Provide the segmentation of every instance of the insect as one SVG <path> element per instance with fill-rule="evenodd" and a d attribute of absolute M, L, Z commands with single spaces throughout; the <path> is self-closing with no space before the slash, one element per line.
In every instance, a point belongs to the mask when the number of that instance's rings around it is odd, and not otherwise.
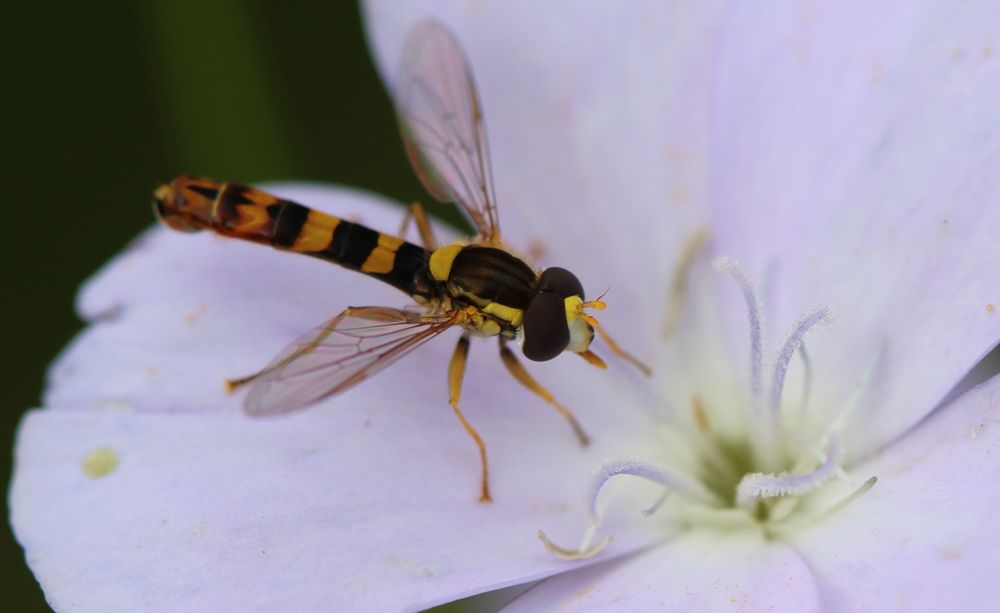
<path fill-rule="evenodd" d="M 460 396 L 471 336 L 498 337 L 501 360 L 514 379 L 555 408 L 569 423 L 582 446 L 590 440 L 572 413 L 529 374 L 508 344 L 518 340 L 525 358 L 544 362 L 568 350 L 605 369 L 605 363 L 589 349 L 596 330 L 611 350 L 648 374 L 648 369 L 616 344 L 586 310 L 606 308 L 602 300 L 586 301 L 580 280 L 565 268 L 552 267 L 538 273 L 501 240 L 481 106 L 466 58 L 453 36 L 441 25 L 429 21 L 414 28 L 405 46 L 396 103 L 405 148 L 413 167 L 427 191 L 438 201 L 458 203 L 478 232 L 471 240 L 439 246 L 420 204 L 413 204 L 405 219 L 404 230 L 412 218 L 421 236 L 421 245 L 288 201 L 251 187 L 182 175 L 154 190 L 154 209 L 161 222 L 178 231 L 205 230 L 323 259 L 379 279 L 406 293 L 417 305 L 402 309 L 379 306 L 351 307 L 297 339 L 258 373 L 226 382 L 231 390 L 249 386 L 244 409 L 251 415 L 279 414 L 305 408 L 360 383 L 442 332 L 457 327 L 463 330 L 448 367 L 449 404 L 478 447 L 481 463 L 480 501 L 491 500 L 485 442 L 460 410 Z"/>

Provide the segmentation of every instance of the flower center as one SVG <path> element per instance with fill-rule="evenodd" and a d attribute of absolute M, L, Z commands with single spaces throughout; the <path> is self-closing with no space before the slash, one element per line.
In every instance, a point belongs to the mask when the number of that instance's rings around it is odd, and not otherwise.
<path fill-rule="evenodd" d="M 692 400 L 690 426 L 678 425 L 676 446 L 685 447 L 675 455 L 688 460 L 671 463 L 622 460 L 606 463 L 594 478 L 589 491 L 591 525 L 577 550 L 559 548 L 540 532 L 539 536 L 550 551 L 566 558 L 592 557 L 610 541 L 610 536 L 593 545 L 606 502 L 600 494 L 608 482 L 624 474 L 662 485 L 664 493 L 642 512 L 647 516 L 655 513 L 671 498 L 684 510 L 687 524 L 703 525 L 723 518 L 728 525 L 734 521 L 761 528 L 767 536 L 778 537 L 801 525 L 814 523 L 837 511 L 875 485 L 874 477 L 857 486 L 842 467 L 841 429 L 848 413 L 853 409 L 876 368 L 881 350 L 871 359 L 859 385 L 845 407 L 831 417 L 817 435 L 808 435 L 799 425 L 807 404 L 812 371 L 803 341 L 816 326 L 832 319 L 828 307 L 817 307 L 800 318 L 778 351 L 765 386 L 761 308 L 754 288 L 740 264 L 722 257 L 713 262 L 716 269 L 729 275 L 741 291 L 747 309 L 749 328 L 749 390 L 745 397 L 733 399 L 724 410 L 743 410 L 745 427 L 738 435 L 713 433 L 710 424 L 715 407 L 707 407 L 697 395 Z M 784 393 L 789 364 L 798 355 L 805 373 L 801 400 L 796 421 L 786 418 Z M 836 479 L 846 487 L 839 500 L 810 508 L 803 502 Z"/>

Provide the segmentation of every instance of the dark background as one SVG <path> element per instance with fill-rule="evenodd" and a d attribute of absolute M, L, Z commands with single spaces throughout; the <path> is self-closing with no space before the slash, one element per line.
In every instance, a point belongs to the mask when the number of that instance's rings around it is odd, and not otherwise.
<path fill-rule="evenodd" d="M 152 186 L 183 172 L 242 182 L 301 179 L 350 184 L 406 201 L 424 195 L 404 159 L 390 102 L 369 57 L 357 7 L 351 2 L 298 2 L 160 0 L 93 3 L 28 3 L 4 7 L 0 20 L 3 70 L 3 184 L 0 190 L 5 216 L 2 240 L 3 391 L 1 426 L 2 473 L 9 476 L 15 428 L 24 411 L 39 405 L 47 365 L 82 326 L 73 309 L 75 292 L 81 283 L 153 221 L 149 203 Z M 48 610 L 5 520 L 0 539 L 0 609 L 11 611 Z"/>

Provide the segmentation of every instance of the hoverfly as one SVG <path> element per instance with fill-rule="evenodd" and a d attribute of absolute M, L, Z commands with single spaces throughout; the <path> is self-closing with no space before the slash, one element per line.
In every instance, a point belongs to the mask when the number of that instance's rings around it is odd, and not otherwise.
<path fill-rule="evenodd" d="M 471 336 L 499 337 L 501 361 L 516 380 L 556 409 L 569 423 L 582 446 L 590 441 L 572 413 L 527 372 L 507 343 L 516 339 L 528 360 L 546 361 L 568 350 L 605 369 L 605 363 L 589 349 L 596 330 L 613 351 L 648 374 L 648 369 L 616 344 L 585 309 L 604 309 L 602 300 L 586 301 L 580 280 L 566 269 L 554 267 L 538 273 L 502 243 L 480 102 L 465 55 L 452 35 L 441 25 L 429 21 L 413 29 L 404 48 L 401 76 L 395 98 L 403 139 L 410 162 L 426 190 L 438 201 L 458 203 L 478 231 L 473 239 L 439 247 L 420 204 L 413 204 L 403 224 L 415 220 L 423 246 L 280 198 L 251 187 L 183 175 L 155 189 L 153 205 L 162 223 L 178 231 L 209 231 L 327 260 L 386 282 L 409 295 L 419 308 L 351 307 L 297 339 L 257 374 L 227 382 L 230 390 L 249 385 L 244 409 L 251 415 L 279 414 L 305 408 L 360 383 L 432 338 L 455 326 L 463 329 L 448 370 L 449 402 L 462 425 L 477 445 L 481 461 L 481 501 L 490 501 L 486 444 L 458 407 Z"/>

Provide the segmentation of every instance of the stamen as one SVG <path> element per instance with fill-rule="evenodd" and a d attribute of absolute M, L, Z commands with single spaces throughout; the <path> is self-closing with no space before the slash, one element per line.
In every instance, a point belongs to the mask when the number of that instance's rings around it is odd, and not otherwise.
<path fill-rule="evenodd" d="M 552 542 L 542 530 L 538 530 L 537 535 L 542 542 L 547 551 L 561 558 L 568 560 L 576 560 L 589 558 L 594 556 L 606 547 L 613 539 L 612 535 L 607 535 L 600 541 L 593 546 L 583 545 L 577 549 L 567 549 L 559 546 Z M 585 536 L 584 542 L 591 540 Z M 593 529 L 593 525 L 588 531 L 589 532 Z"/>
<path fill-rule="evenodd" d="M 642 516 L 649 517 L 656 513 L 663 504 L 668 498 L 670 493 L 669 491 L 665 491 L 651 506 L 647 508 L 642 510 Z"/>
<path fill-rule="evenodd" d="M 824 520 L 836 513 L 842 510 L 850 504 L 872 489 L 877 482 L 877 476 L 872 476 L 867 480 L 852 493 L 825 511 L 813 517 L 810 521 L 815 522 L 819 522 Z"/>
<path fill-rule="evenodd" d="M 817 514 L 807 518 L 791 522 L 786 522 L 772 526 L 771 530 L 779 534 L 788 534 L 792 532 L 824 521 L 833 515 L 839 512 L 858 499 L 863 495 L 872 489 L 878 480 L 876 476 L 872 476 L 850 494 L 838 502 L 827 509 Z"/>
<path fill-rule="evenodd" d="M 861 377 L 855 386 L 845 404 L 835 415 L 826 430 L 830 432 L 839 432 L 843 427 L 845 421 L 856 408 L 868 389 L 883 355 L 885 348 L 885 339 L 883 339 L 869 358 Z"/>
<path fill-rule="evenodd" d="M 797 433 L 794 437 L 796 442 L 805 450 L 817 461 L 821 463 L 825 462 L 827 456 L 816 446 L 808 441 Z M 838 464 L 834 470 L 834 475 L 838 478 L 845 481 L 850 481 L 851 479 L 844 469 Z"/>
<path fill-rule="evenodd" d="M 758 411 L 762 383 L 762 333 L 761 306 L 756 296 L 755 291 L 742 266 L 737 262 L 725 257 L 718 257 L 713 261 L 713 265 L 719 272 L 728 272 L 742 291 L 748 313 L 751 345 L 750 349 L 752 410 Z"/>
<path fill-rule="evenodd" d="M 774 367 L 769 401 L 771 434 L 776 438 L 780 432 L 781 410 L 781 398 L 788 366 L 791 359 L 802 345 L 803 337 L 812 327 L 821 322 L 829 321 L 831 317 L 828 307 L 820 307 L 801 318 L 782 348 Z"/>
<path fill-rule="evenodd" d="M 670 285 L 667 312 L 662 333 L 663 338 L 670 338 L 677 326 L 683 301 L 687 293 L 688 285 L 688 275 L 697 256 L 701 253 L 709 238 L 709 231 L 707 227 L 701 227 L 687 240 L 681 251 L 679 260 L 674 270 Z"/>
<path fill-rule="evenodd" d="M 806 350 L 805 343 L 800 345 L 798 354 L 799 354 L 804 370 L 802 394 L 801 396 L 798 416 L 800 425 L 802 423 L 808 408 L 808 403 L 811 390 L 812 378 L 812 365 Z"/>
<path fill-rule="evenodd" d="M 841 456 L 841 450 L 839 442 L 836 438 L 831 437 L 828 447 L 826 460 L 814 471 L 801 475 L 752 473 L 745 476 L 737 487 L 737 500 L 739 504 L 746 505 L 757 499 L 769 498 L 783 496 L 801 496 L 825 483 L 834 473 L 840 462 Z"/>
<path fill-rule="evenodd" d="M 617 476 L 628 475 L 637 477 L 663 485 L 668 490 L 707 505 L 719 505 L 721 501 L 718 496 L 706 488 L 698 481 L 683 473 L 673 471 L 669 469 L 634 460 L 621 460 L 604 464 L 592 481 L 588 491 L 587 497 L 590 501 L 589 515 L 591 522 L 596 524 L 600 522 L 600 514 L 597 507 L 600 492 L 608 481 Z"/>

